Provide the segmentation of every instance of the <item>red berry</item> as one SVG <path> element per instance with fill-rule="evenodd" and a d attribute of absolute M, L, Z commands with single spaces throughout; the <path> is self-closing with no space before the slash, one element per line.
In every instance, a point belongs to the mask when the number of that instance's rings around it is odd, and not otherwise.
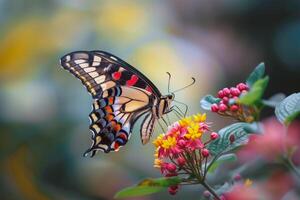
<path fill-rule="evenodd" d="M 241 91 L 250 89 L 249 88 L 246 84 L 242 83 L 239 83 L 239 85 L 238 83 L 236 87 Z"/>
<path fill-rule="evenodd" d="M 201 153 L 204 158 L 205 156 L 205 158 L 209 156 L 210 154 L 208 149 L 202 149 Z"/>
<path fill-rule="evenodd" d="M 230 94 L 230 89 L 226 88 L 225 88 L 222 90 L 224 94 L 224 96 L 228 96 L 229 98 Z"/>
<path fill-rule="evenodd" d="M 211 107 L 211 111 L 214 112 L 218 112 L 219 110 L 219 106 L 216 104 L 212 104 Z"/>
<path fill-rule="evenodd" d="M 239 106 L 235 104 L 230 106 L 230 110 L 233 112 L 235 112 L 239 110 Z"/>
<path fill-rule="evenodd" d="M 210 135 L 211 140 L 214 140 L 218 138 L 219 137 L 218 133 L 214 132 L 213 131 Z"/>
<path fill-rule="evenodd" d="M 176 194 L 178 190 L 178 186 L 177 185 L 175 186 L 170 186 L 168 189 L 169 194 L 174 195 Z"/>
<path fill-rule="evenodd" d="M 224 104 L 228 104 L 229 100 L 229 98 L 227 97 L 223 97 L 222 102 Z"/>
<path fill-rule="evenodd" d="M 221 89 L 218 93 L 218 97 L 221 98 L 225 97 L 224 96 L 224 93 Z"/>
<path fill-rule="evenodd" d="M 180 156 L 177 160 L 178 165 L 180 166 L 184 166 L 186 162 L 185 158 L 181 157 Z"/>
<path fill-rule="evenodd" d="M 174 163 L 169 163 L 166 165 L 166 169 L 170 172 L 172 173 L 176 171 L 177 168 L 176 165 L 172 164 Z"/>
<path fill-rule="evenodd" d="M 224 112 L 229 108 L 224 104 L 220 104 L 219 106 L 219 110 L 222 112 Z"/>
<path fill-rule="evenodd" d="M 234 96 L 238 97 L 240 95 L 241 91 L 238 89 L 234 87 L 233 86 L 230 90 L 232 96 Z"/>

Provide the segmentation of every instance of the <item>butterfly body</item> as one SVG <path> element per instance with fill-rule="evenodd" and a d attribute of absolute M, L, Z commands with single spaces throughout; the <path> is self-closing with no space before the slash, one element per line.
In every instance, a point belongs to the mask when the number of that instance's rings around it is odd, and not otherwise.
<path fill-rule="evenodd" d="M 144 116 L 140 131 L 141 140 L 143 144 L 146 144 L 154 130 L 155 123 L 167 113 L 171 111 L 170 106 L 174 98 L 173 94 L 163 96 L 153 83 L 149 79 L 136 69 L 121 59 L 113 55 L 103 51 L 76 51 L 68 54 L 62 57 L 60 61 L 62 67 L 70 72 L 75 76 L 81 80 L 94 99 L 92 111 L 89 116 L 91 122 L 90 129 L 93 133 L 92 137 L 93 143 L 91 148 L 87 150 L 86 154 L 91 153 L 92 157 L 99 149 L 107 153 L 111 151 L 117 151 L 122 146 L 126 144 L 131 134 L 134 124 L 140 117 Z"/>

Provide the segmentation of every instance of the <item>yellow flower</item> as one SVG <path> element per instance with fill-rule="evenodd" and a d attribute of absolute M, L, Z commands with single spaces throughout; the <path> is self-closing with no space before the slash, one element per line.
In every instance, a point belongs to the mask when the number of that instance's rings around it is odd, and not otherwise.
<path fill-rule="evenodd" d="M 253 183 L 254 182 L 249 179 L 246 179 L 244 183 L 244 184 L 246 187 L 250 187 Z"/>
<path fill-rule="evenodd" d="M 162 163 L 163 163 L 161 159 L 156 158 L 154 161 L 154 167 L 157 168 L 161 168 Z"/>
<path fill-rule="evenodd" d="M 203 114 L 199 113 L 195 115 L 193 115 L 193 117 L 195 122 L 200 122 L 198 123 L 202 122 L 205 122 L 206 120 L 206 113 Z"/>
<path fill-rule="evenodd" d="M 202 136 L 202 133 L 199 129 L 199 124 L 197 123 L 193 123 L 187 128 L 188 132 L 185 135 L 186 138 L 189 139 L 193 140 L 198 139 Z"/>
<path fill-rule="evenodd" d="M 180 125 L 183 126 L 189 126 L 192 122 L 192 117 L 188 117 L 181 119 L 179 122 Z"/>
<path fill-rule="evenodd" d="M 162 145 L 162 141 L 163 141 L 164 134 L 160 134 L 153 142 L 153 145 L 154 143 L 155 147 L 158 147 Z"/>
<path fill-rule="evenodd" d="M 168 136 L 167 139 L 166 139 L 162 141 L 162 145 L 161 145 L 164 149 L 168 149 L 174 147 L 177 143 L 176 138 L 174 137 Z"/>

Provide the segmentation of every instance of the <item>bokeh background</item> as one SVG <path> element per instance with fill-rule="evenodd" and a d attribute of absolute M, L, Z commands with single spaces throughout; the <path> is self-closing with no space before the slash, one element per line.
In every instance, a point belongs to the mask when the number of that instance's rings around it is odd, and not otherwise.
<path fill-rule="evenodd" d="M 300 0 L 244 0 L 193 0 L 145 1 L 127 0 L 123 1 L 46 0 L 0 0 L 0 162 L 0 199 L 112 199 L 114 194 L 120 189 L 133 184 L 145 177 L 160 177 L 159 171 L 153 168 L 153 148 L 151 144 L 142 147 L 138 133 L 135 129 L 130 142 L 117 153 L 105 154 L 99 153 L 93 158 L 83 158 L 82 153 L 91 145 L 88 118 L 92 100 L 80 82 L 60 67 L 58 61 L 61 56 L 74 50 L 105 50 L 122 58 L 138 68 L 154 82 L 163 93 L 167 93 L 167 70 L 172 74 L 171 88 L 175 89 L 188 84 L 193 76 L 198 80 L 194 86 L 176 94 L 176 99 L 190 105 L 190 115 L 200 111 L 199 100 L 207 93 L 215 94 L 219 88 L 234 85 L 244 80 L 254 67 L 261 62 L 266 62 L 267 72 L 271 78 L 266 94 L 266 98 L 277 92 L 292 93 L 300 90 Z M 200 199 L 202 194 L 200 187 L 184 187 L 175 198 L 165 192 L 137 199 Z M 210 113 L 208 119 L 214 122 L 213 129 L 217 130 L 230 122 Z M 272 112 L 267 110 L 264 117 L 268 117 Z"/>

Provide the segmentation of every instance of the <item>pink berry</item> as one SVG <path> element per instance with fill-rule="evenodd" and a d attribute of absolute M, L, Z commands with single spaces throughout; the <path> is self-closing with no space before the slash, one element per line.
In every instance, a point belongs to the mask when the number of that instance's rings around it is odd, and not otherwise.
<path fill-rule="evenodd" d="M 238 83 L 236 87 L 241 91 L 250 89 L 249 88 L 246 84 L 242 83 L 239 83 L 239 85 Z"/>
<path fill-rule="evenodd" d="M 230 89 L 231 95 L 235 97 L 236 96 L 237 98 L 240 94 L 242 92 L 238 89 L 233 87 Z"/>
<path fill-rule="evenodd" d="M 209 198 L 211 195 L 209 191 L 207 190 L 206 189 L 203 193 L 203 196 L 207 198 Z"/>
<path fill-rule="evenodd" d="M 180 156 L 177 160 L 178 165 L 182 167 L 183 166 L 184 166 L 186 162 L 185 158 L 181 157 Z"/>
<path fill-rule="evenodd" d="M 176 171 L 177 168 L 176 165 L 172 164 L 174 163 L 169 163 L 166 165 L 166 169 L 170 172 L 172 173 Z"/>
<path fill-rule="evenodd" d="M 219 106 L 219 110 L 222 112 L 224 112 L 229 108 L 224 104 L 220 104 Z"/>
<path fill-rule="evenodd" d="M 208 149 L 202 149 L 201 153 L 204 158 L 205 156 L 205 158 L 209 156 L 210 154 Z"/>
<path fill-rule="evenodd" d="M 230 94 L 230 89 L 226 88 L 225 88 L 222 90 L 224 94 L 224 96 L 228 96 L 229 98 Z"/>
<path fill-rule="evenodd" d="M 222 101 L 224 105 L 225 104 L 228 104 L 229 100 L 229 98 L 227 97 L 223 97 Z"/>
<path fill-rule="evenodd" d="M 221 98 L 225 97 L 224 96 L 224 93 L 221 89 L 218 93 L 218 97 Z"/>
<path fill-rule="evenodd" d="M 242 178 L 240 174 L 237 174 L 232 178 L 236 181 L 240 181 Z"/>
<path fill-rule="evenodd" d="M 214 132 L 213 131 L 210 135 L 211 140 L 214 140 L 218 138 L 219 137 L 218 133 Z"/>
<path fill-rule="evenodd" d="M 233 112 L 235 112 L 239 110 L 239 106 L 234 104 L 235 105 L 232 105 L 230 106 L 230 110 Z"/>
<path fill-rule="evenodd" d="M 219 110 L 219 106 L 216 104 L 212 104 L 211 107 L 211 111 L 214 112 L 218 112 Z"/>

